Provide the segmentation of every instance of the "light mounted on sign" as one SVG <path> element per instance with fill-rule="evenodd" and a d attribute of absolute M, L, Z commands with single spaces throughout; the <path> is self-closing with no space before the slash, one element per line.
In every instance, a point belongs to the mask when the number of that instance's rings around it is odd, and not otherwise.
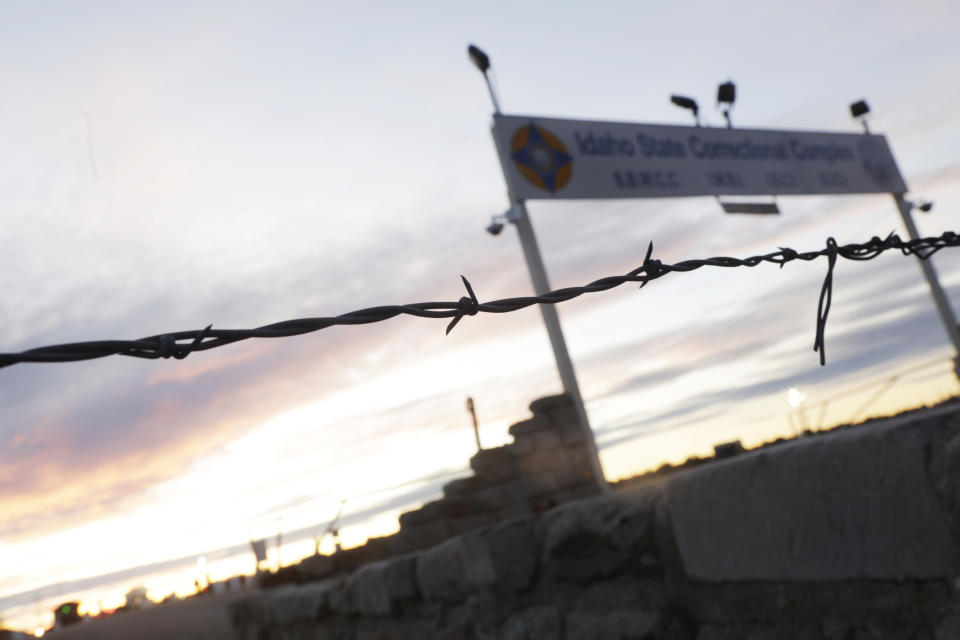
<path fill-rule="evenodd" d="M 870 113 L 870 108 L 865 100 L 860 100 L 850 104 L 850 110 L 851 116 L 856 120 L 860 122 L 863 127 L 865 133 L 869 134 L 870 132 L 866 116 Z"/>
<path fill-rule="evenodd" d="M 781 213 L 775 198 L 772 202 L 736 202 L 724 201 L 720 196 L 720 192 L 715 192 L 714 197 L 721 206 L 724 212 L 728 214 L 761 214 L 768 215 Z M 716 105 L 723 115 L 727 125 L 727 129 L 733 129 L 730 116 L 730 112 L 736 99 L 736 87 L 731 79 L 718 85 Z M 692 98 L 674 94 L 670 98 L 672 103 L 682 108 L 692 111 L 697 128 L 701 126 L 697 102 Z M 713 174 L 712 182 L 718 186 L 730 186 L 728 182 L 737 183 L 733 173 L 720 171 Z M 736 157 L 736 151 L 731 147 L 724 147 L 722 150 Z"/>
<path fill-rule="evenodd" d="M 699 115 L 699 108 L 697 103 L 694 99 L 684 96 L 674 94 L 669 98 L 673 104 L 677 106 L 691 111 L 695 120 L 696 126 L 701 126 Z"/>
<path fill-rule="evenodd" d="M 717 101 L 717 108 L 721 109 L 727 124 L 727 128 L 732 128 L 732 123 L 730 117 L 730 112 L 735 101 L 736 92 L 734 83 L 728 80 L 727 82 L 723 83 L 718 86 Z"/>

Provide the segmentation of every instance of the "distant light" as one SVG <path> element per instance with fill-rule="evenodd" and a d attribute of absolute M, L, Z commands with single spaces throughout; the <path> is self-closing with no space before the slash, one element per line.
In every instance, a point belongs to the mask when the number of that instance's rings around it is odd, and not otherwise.
<path fill-rule="evenodd" d="M 793 407 L 798 407 L 804 400 L 806 396 L 802 393 L 796 388 L 792 388 L 787 391 L 789 405 L 790 404 Z"/>
<path fill-rule="evenodd" d="M 45 629 L 41 627 L 37 627 L 34 632 L 34 636 L 38 638 L 43 637 L 45 633 Z"/>

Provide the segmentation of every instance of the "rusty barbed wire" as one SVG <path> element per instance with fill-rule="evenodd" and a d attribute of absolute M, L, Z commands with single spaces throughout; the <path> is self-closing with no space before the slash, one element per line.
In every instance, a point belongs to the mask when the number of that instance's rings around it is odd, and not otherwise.
<path fill-rule="evenodd" d="M 0 353 L 0 368 L 22 363 L 79 361 L 115 355 L 152 359 L 165 358 L 183 359 L 195 351 L 203 351 L 252 338 L 275 338 L 296 336 L 338 325 L 356 325 L 380 322 L 401 315 L 451 320 L 445 331 L 449 334 L 465 315 L 512 312 L 537 304 L 557 304 L 585 294 L 605 291 L 628 282 L 639 282 L 641 287 L 672 272 L 688 272 L 704 267 L 754 267 L 765 262 L 782 266 L 796 260 L 811 261 L 826 255 L 828 266 L 818 302 L 814 351 L 819 353 L 821 365 L 825 365 L 825 328 L 832 300 L 833 274 L 838 257 L 859 261 L 871 260 L 888 250 L 899 250 L 904 256 L 913 255 L 924 261 L 943 248 L 960 246 L 960 234 L 948 230 L 939 236 L 904 241 L 893 232 L 884 239 L 875 236 L 866 243 L 838 245 L 834 238 L 828 238 L 824 249 L 804 252 L 782 247 L 776 252 L 744 258 L 720 257 L 686 260 L 671 265 L 652 258 L 653 242 L 649 244 L 642 266 L 622 275 L 605 277 L 583 286 L 562 288 L 537 296 L 516 297 L 480 303 L 468 279 L 461 277 L 468 295 L 455 302 L 426 302 L 403 305 L 380 306 L 354 311 L 337 316 L 294 319 L 250 329 L 214 329 L 211 324 L 202 329 L 165 333 L 135 340 L 103 340 L 46 346 L 15 353 Z"/>

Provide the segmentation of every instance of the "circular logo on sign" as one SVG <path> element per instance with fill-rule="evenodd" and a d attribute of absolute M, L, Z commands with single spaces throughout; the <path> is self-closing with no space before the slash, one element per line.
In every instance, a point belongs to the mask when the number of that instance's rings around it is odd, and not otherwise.
<path fill-rule="evenodd" d="M 523 177 L 537 187 L 552 193 L 566 186 L 572 176 L 572 158 L 559 138 L 544 128 L 531 123 L 519 128 L 514 134 L 511 141 L 511 157 Z"/>

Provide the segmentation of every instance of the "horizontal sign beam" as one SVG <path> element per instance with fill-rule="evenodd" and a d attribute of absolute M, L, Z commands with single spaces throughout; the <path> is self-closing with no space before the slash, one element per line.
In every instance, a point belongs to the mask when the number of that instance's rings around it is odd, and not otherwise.
<path fill-rule="evenodd" d="M 493 136 L 514 199 L 579 199 L 672 197 L 726 195 L 796 195 L 878 193 L 904 193 L 907 189 L 884 137 L 875 135 L 797 131 L 688 127 L 558 119 L 496 114 L 494 120 Z"/>

